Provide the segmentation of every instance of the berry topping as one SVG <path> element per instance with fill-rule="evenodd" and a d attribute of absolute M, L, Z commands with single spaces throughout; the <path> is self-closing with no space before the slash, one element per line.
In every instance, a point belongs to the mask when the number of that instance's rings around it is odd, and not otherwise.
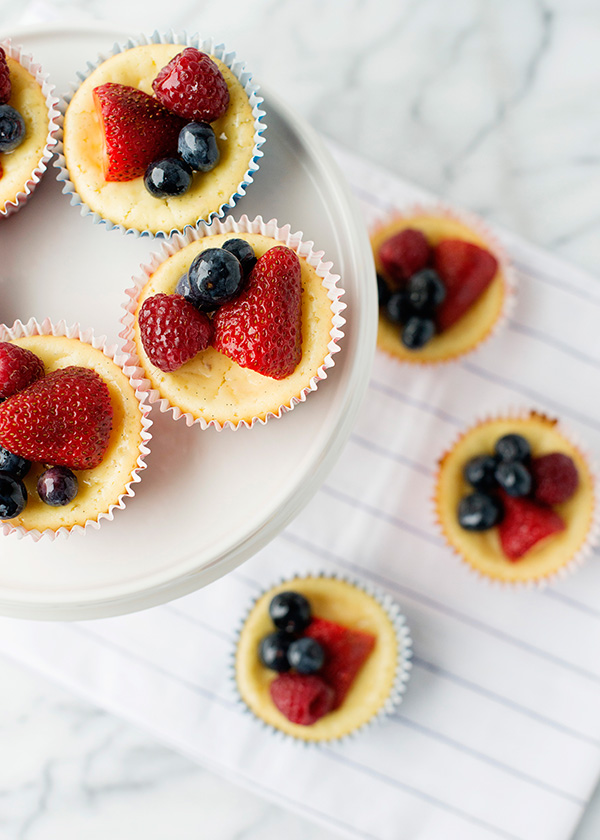
<path fill-rule="evenodd" d="M 183 296 L 187 300 L 193 304 L 194 304 L 194 297 L 190 286 L 188 273 L 184 273 L 179 279 L 175 288 L 175 294 Z"/>
<path fill-rule="evenodd" d="M 137 88 L 115 83 L 107 83 L 94 88 L 93 95 L 96 108 L 100 119 L 104 137 L 103 160 L 104 177 L 108 181 L 127 181 L 143 176 L 150 163 L 176 154 L 178 135 L 185 122 L 164 107 L 152 97 Z"/>
<path fill-rule="evenodd" d="M 385 314 L 389 321 L 396 324 L 404 324 L 414 313 L 409 301 L 408 292 L 404 289 L 389 294 L 387 302 L 385 306 Z"/>
<path fill-rule="evenodd" d="M 463 529 L 473 531 L 484 531 L 490 529 L 501 520 L 503 511 L 502 506 L 498 499 L 480 492 L 476 492 L 462 498 L 459 504 L 458 511 L 458 519 L 459 523 Z"/>
<path fill-rule="evenodd" d="M 57 507 L 66 505 L 74 499 L 78 492 L 78 480 L 74 473 L 66 467 L 62 466 L 56 466 L 48 469 L 39 476 L 37 483 L 37 491 L 39 496 L 42 501 L 50 506 Z"/>
<path fill-rule="evenodd" d="M 498 465 L 495 472 L 495 476 L 499 486 L 509 495 L 515 497 L 520 497 L 529 495 L 532 488 L 532 479 L 531 474 L 527 468 L 520 462 L 506 462 L 502 461 Z"/>
<path fill-rule="evenodd" d="M 192 47 L 188 47 L 172 59 L 157 75 L 152 86 L 157 99 L 167 108 L 187 120 L 211 122 L 222 116 L 227 110 L 229 103 L 229 92 L 226 81 L 215 62 L 207 55 Z"/>
<path fill-rule="evenodd" d="M 288 660 L 288 651 L 292 642 L 293 637 L 289 634 L 280 630 L 268 635 L 262 639 L 259 645 L 259 659 L 265 667 L 280 673 L 290 670 L 290 663 Z"/>
<path fill-rule="evenodd" d="M 493 280 L 498 268 L 498 262 L 490 252 L 472 243 L 461 240 L 449 239 L 443 241 L 436 246 L 434 254 L 435 268 L 441 278 L 447 293 L 437 312 L 437 324 L 440 331 L 446 330 L 459 320 L 484 292 Z"/>
<path fill-rule="evenodd" d="M 376 274 L 378 294 L 378 303 L 380 307 L 385 307 L 389 301 L 390 295 L 390 289 L 384 277 L 379 273 Z"/>
<path fill-rule="evenodd" d="M 410 304 L 415 314 L 432 314 L 437 307 L 442 303 L 446 295 L 446 291 L 445 287 L 436 271 L 432 269 L 424 269 L 411 276 L 407 288 Z"/>
<path fill-rule="evenodd" d="M 179 196 L 183 194 L 190 188 L 192 181 L 192 171 L 186 163 L 176 158 L 165 158 L 150 163 L 144 174 L 144 184 L 149 193 L 158 199 L 169 196 Z"/>
<path fill-rule="evenodd" d="M 183 127 L 178 137 L 178 153 L 185 163 L 193 170 L 203 172 L 211 171 L 219 162 L 220 154 L 215 134 L 211 126 L 204 122 L 192 122 Z"/>
<path fill-rule="evenodd" d="M 270 684 L 270 693 L 274 704 L 285 717 L 293 723 L 306 726 L 312 725 L 332 709 L 334 698 L 334 690 L 318 676 L 294 673 L 278 675 Z"/>
<path fill-rule="evenodd" d="M 495 453 L 501 461 L 510 462 L 516 461 L 523 462 L 528 460 L 531 454 L 531 448 L 527 439 L 520 435 L 516 434 L 509 434 L 502 437 L 496 442 L 495 449 Z"/>
<path fill-rule="evenodd" d="M 212 324 L 204 313 L 199 312 L 189 301 L 177 294 L 169 295 L 158 293 L 144 301 L 138 316 L 141 340 L 145 351 L 151 363 L 164 372 L 171 372 L 176 370 L 209 345 L 212 337 Z"/>
<path fill-rule="evenodd" d="M 495 470 L 498 463 L 494 457 L 487 455 L 482 455 L 470 459 L 465 466 L 463 473 L 466 480 L 476 489 L 481 491 L 490 490 L 496 486 Z"/>
<path fill-rule="evenodd" d="M 9 101 L 11 94 L 11 85 L 10 72 L 7 61 L 5 50 L 0 46 L 0 104 L 4 104 Z"/>
<path fill-rule="evenodd" d="M 499 526 L 499 536 L 502 549 L 505 555 L 511 560 L 518 560 L 541 541 L 565 529 L 564 522 L 557 512 L 551 509 L 527 498 L 515 498 L 503 493 L 502 498 L 504 509 L 504 517 Z"/>
<path fill-rule="evenodd" d="M 195 306 L 205 311 L 212 311 L 238 297 L 244 284 L 244 278 L 241 263 L 234 254 L 221 248 L 210 248 L 197 255 L 190 266 L 188 274 L 191 293 Z"/>
<path fill-rule="evenodd" d="M 4 104 L 0 106 L 0 152 L 11 152 L 19 146 L 25 137 L 25 123 L 23 118 L 19 112 L 7 104 Z"/>
<path fill-rule="evenodd" d="M 14 477 L 20 479 L 24 478 L 27 474 L 31 466 L 31 461 L 23 458 L 10 452 L 0 445 L 0 471 L 8 473 Z"/>
<path fill-rule="evenodd" d="M 415 350 L 420 349 L 428 343 L 433 337 L 436 331 L 436 327 L 435 322 L 431 319 L 412 315 L 406 322 L 401 334 L 401 339 L 404 346 L 411 350 Z"/>
<path fill-rule="evenodd" d="M 9 398 L 0 405 L 0 443 L 12 452 L 30 460 L 82 470 L 95 468 L 100 464 L 108 446 L 112 425 L 113 410 L 107 385 L 93 369 L 72 366 L 57 370 Z"/>
<path fill-rule="evenodd" d="M 0 520 L 9 519 L 16 517 L 23 511 L 27 503 L 27 492 L 25 486 L 22 481 L 8 473 L 0 472 Z"/>
<path fill-rule="evenodd" d="M 8 397 L 27 387 L 36 380 L 44 376 L 44 368 L 42 360 L 31 351 L 9 342 L 0 342 L 0 398 Z"/>
<path fill-rule="evenodd" d="M 302 357 L 301 300 L 301 269 L 299 259 L 293 251 L 284 246 L 276 246 L 265 253 L 257 262 L 249 277 L 247 286 L 238 298 L 220 308 L 214 318 L 215 336 L 214 347 L 239 364 L 275 379 L 282 379 L 292 374 Z"/>
<path fill-rule="evenodd" d="M 288 652 L 288 659 L 290 666 L 300 673 L 305 674 L 317 673 L 323 665 L 324 661 L 324 652 L 322 646 L 315 640 L 309 637 L 305 636 L 295 640 L 290 644 Z"/>
<path fill-rule="evenodd" d="M 395 285 L 401 284 L 409 279 L 414 274 L 427 266 L 430 260 L 431 250 L 423 233 L 415 229 L 408 228 L 399 232 L 384 242 L 379 249 L 379 257 L 383 266 L 384 270 Z"/>
<path fill-rule="evenodd" d="M 534 486 L 534 498 L 538 501 L 549 505 L 560 504 L 568 500 L 575 492 L 579 483 L 578 471 L 572 458 L 562 453 L 555 452 L 532 459 L 530 467 Z"/>
<path fill-rule="evenodd" d="M 311 609 L 308 600 L 301 594 L 289 591 L 284 591 L 275 595 L 269 604 L 269 615 L 277 628 L 291 634 L 298 634 L 303 632 L 311 622 Z"/>
<path fill-rule="evenodd" d="M 226 241 L 223 245 L 223 249 L 229 251 L 239 260 L 243 270 L 244 275 L 248 276 L 256 264 L 257 260 L 253 248 L 245 239 L 239 238 L 235 238 Z"/>

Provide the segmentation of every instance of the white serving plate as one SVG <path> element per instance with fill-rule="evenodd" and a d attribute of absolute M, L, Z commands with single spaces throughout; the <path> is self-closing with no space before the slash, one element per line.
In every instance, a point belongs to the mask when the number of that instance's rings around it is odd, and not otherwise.
<path fill-rule="evenodd" d="M 0 543 L 0 615 L 59 620 L 103 617 L 142 609 L 183 595 L 221 577 L 258 551 L 298 514 L 324 480 L 346 441 L 366 389 L 375 346 L 377 308 L 372 259 L 367 235 L 345 182 L 317 135 L 281 102 L 264 91 L 267 128 L 264 159 L 249 192 L 232 211 L 233 216 L 261 214 L 301 231 L 332 259 L 346 291 L 346 332 L 331 375 L 307 401 L 280 419 L 249 430 L 202 431 L 154 411 L 152 451 L 135 498 L 98 530 L 52 542 L 4 537 Z M 31 317 L 78 322 L 117 343 L 121 308 L 131 276 L 161 242 L 127 236 L 92 223 L 62 195 L 52 166 L 28 205 L 0 225 L 0 320 L 8 324 Z M 66 90 L 80 68 L 129 34 L 103 28 L 31 28 L 5 34 L 30 51 L 52 77 L 58 92 Z"/>

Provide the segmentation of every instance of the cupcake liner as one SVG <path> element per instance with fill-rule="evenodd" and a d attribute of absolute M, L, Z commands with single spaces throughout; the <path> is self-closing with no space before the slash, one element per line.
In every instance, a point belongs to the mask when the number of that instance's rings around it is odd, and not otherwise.
<path fill-rule="evenodd" d="M 382 722 L 396 712 L 404 697 L 412 668 L 412 638 L 404 616 L 399 605 L 388 592 L 365 581 L 340 573 L 333 572 L 329 573 L 307 571 L 278 579 L 254 597 L 237 629 L 229 664 L 229 674 L 234 696 L 239 707 L 273 737 L 285 742 L 291 742 L 310 748 L 326 743 L 346 743 L 373 726 Z M 279 729 L 256 715 L 245 702 L 238 687 L 235 661 L 240 635 L 250 614 L 258 600 L 275 587 L 295 579 L 318 578 L 342 581 L 361 590 L 374 599 L 383 608 L 395 630 L 397 645 L 397 653 L 395 675 L 389 695 L 382 705 L 368 720 L 349 732 L 341 736 L 311 740 L 300 739 Z"/>
<path fill-rule="evenodd" d="M 115 502 L 110 505 L 108 510 L 100 512 L 95 519 L 89 519 L 82 525 L 75 525 L 71 527 L 62 526 L 56 529 L 49 528 L 42 531 L 13 525 L 10 520 L 0 521 L 0 534 L 16 534 L 18 538 L 28 536 L 37 542 L 43 536 L 53 541 L 58 535 L 67 536 L 75 532 L 83 534 L 87 528 L 99 529 L 102 520 L 112 520 L 116 509 L 124 509 L 128 498 L 132 498 L 135 494 L 134 485 L 142 480 L 140 474 L 147 466 L 145 460 L 150 451 L 148 444 L 152 436 L 149 430 L 152 424 L 149 414 L 151 409 L 145 392 L 138 389 L 130 377 L 130 382 L 135 391 L 141 416 L 141 429 L 138 458 L 129 480 Z M 54 325 L 49 319 L 45 319 L 40 325 L 34 317 L 25 324 L 18 320 L 10 328 L 0 324 L 0 341 L 7 341 L 30 336 L 61 336 L 78 339 L 82 342 L 100 350 L 128 375 L 126 369 L 129 360 L 126 355 L 117 352 L 116 346 L 106 346 L 106 338 L 102 336 L 95 336 L 92 329 L 82 329 L 77 323 L 69 327 L 63 320 Z"/>
<path fill-rule="evenodd" d="M 473 213 L 452 207 L 442 202 L 433 204 L 423 203 L 412 204 L 402 211 L 398 210 L 379 220 L 370 231 L 371 239 L 384 229 L 393 224 L 419 215 L 444 218 L 461 224 L 473 230 L 486 244 L 498 261 L 504 285 L 504 295 L 501 312 L 492 326 L 470 347 L 459 353 L 447 358 L 435 359 L 424 359 L 416 352 L 409 358 L 400 357 L 377 345 L 380 352 L 400 363 L 415 364 L 425 367 L 436 367 L 442 365 L 449 365 L 461 361 L 466 357 L 478 352 L 486 345 L 488 341 L 498 335 L 506 325 L 514 310 L 516 299 L 517 275 L 506 250 L 496 234 L 492 232 L 482 219 Z"/>
<path fill-rule="evenodd" d="M 264 134 L 267 126 L 264 120 L 265 112 L 261 107 L 264 101 L 258 92 L 259 88 L 252 80 L 252 76 L 233 51 L 227 51 L 223 44 L 216 44 L 212 38 L 201 39 L 198 34 L 176 33 L 172 30 L 163 35 L 156 31 L 149 37 L 142 35 L 136 39 L 131 38 L 124 44 L 115 44 L 109 53 L 99 55 L 96 63 L 88 62 L 86 70 L 77 73 L 77 81 L 71 85 L 71 89 L 58 103 L 59 112 L 56 158 L 54 164 L 59 171 L 56 179 L 63 184 L 62 193 L 69 196 L 71 205 L 79 207 L 82 216 L 91 216 L 94 223 L 105 225 L 108 230 L 116 229 L 135 236 L 162 237 L 167 238 L 173 234 L 182 232 L 221 217 L 244 195 L 259 168 L 259 162 L 264 153 L 261 148 L 265 141 Z M 251 106 L 254 119 L 254 144 L 252 156 L 245 176 L 230 197 L 204 219 L 199 219 L 180 229 L 175 227 L 154 233 L 149 231 L 114 223 L 89 207 L 81 198 L 71 180 L 64 153 L 64 119 L 67 108 L 79 86 L 105 61 L 115 55 L 135 47 L 158 43 L 181 44 L 182 48 L 191 46 L 219 59 L 231 70 L 246 92 Z"/>
<path fill-rule="evenodd" d="M 462 431 L 455 434 L 438 460 L 438 465 L 454 449 L 456 445 L 478 427 L 489 422 L 512 420 L 525 420 L 535 417 L 551 422 L 554 428 L 577 452 L 588 468 L 593 483 L 593 509 L 586 538 L 571 558 L 555 571 L 548 574 L 525 580 L 513 581 L 492 577 L 471 564 L 453 544 L 448 537 L 439 513 L 439 486 L 440 470 L 436 471 L 434 489 L 431 499 L 432 517 L 437 530 L 443 538 L 446 544 L 476 578 L 493 587 L 505 589 L 542 589 L 551 584 L 568 577 L 584 563 L 600 542 L 600 482 L 597 462 L 586 447 L 581 444 L 578 437 L 561 421 L 540 409 L 518 406 L 498 413 L 490 412 L 478 416 L 475 421 Z M 507 563 L 522 561 L 511 561 L 507 559 Z"/>
<path fill-rule="evenodd" d="M 4 48 L 6 54 L 19 63 L 31 74 L 39 85 L 45 98 L 48 115 L 48 131 L 45 145 L 42 156 L 28 179 L 13 200 L 6 202 L 4 208 L 0 208 L 0 219 L 7 217 L 21 208 L 27 201 L 42 178 L 57 142 L 56 135 L 59 129 L 58 120 L 60 114 L 57 109 L 58 99 L 54 94 L 54 87 L 48 80 L 48 75 L 43 73 L 41 66 L 33 60 L 32 56 L 24 52 L 21 47 L 15 44 L 9 39 L 0 40 L 0 47 Z"/>
<path fill-rule="evenodd" d="M 241 427 L 251 428 L 257 422 L 264 425 L 271 418 L 279 418 L 298 404 L 305 401 L 309 393 L 316 390 L 319 382 L 327 377 L 327 370 L 334 366 L 334 354 L 341 350 L 337 343 L 344 335 L 341 328 L 346 322 L 340 313 L 346 308 L 340 299 L 345 292 L 338 284 L 340 277 L 331 271 L 332 263 L 323 261 L 324 252 L 315 250 L 313 241 L 303 241 L 301 232 L 292 233 L 290 224 L 280 228 L 275 218 L 265 223 L 260 215 L 251 221 L 244 215 L 237 221 L 231 217 L 222 220 L 214 220 L 211 225 L 189 230 L 183 235 L 178 234 L 162 246 L 162 250 L 152 255 L 150 263 L 140 266 L 141 273 L 133 278 L 134 286 L 128 289 L 126 293 L 129 299 L 123 306 L 125 314 L 121 320 L 124 328 L 120 335 L 124 340 L 124 351 L 130 355 L 134 368 L 130 373 L 140 389 L 148 391 L 150 405 L 157 403 L 161 412 L 172 412 L 174 419 L 184 418 L 188 426 L 199 423 L 203 430 L 211 426 L 220 431 L 225 428 L 235 430 Z M 331 303 L 332 323 L 328 353 L 316 373 L 302 390 L 287 403 L 280 406 L 277 412 L 268 412 L 265 417 L 254 417 L 250 420 L 245 419 L 235 422 L 228 420 L 223 423 L 215 420 L 208 421 L 183 412 L 160 395 L 147 378 L 138 356 L 133 336 L 133 328 L 140 292 L 161 263 L 185 246 L 204 237 L 221 233 L 247 233 L 260 234 L 278 241 L 294 251 L 316 270 L 317 274 L 321 277 Z"/>

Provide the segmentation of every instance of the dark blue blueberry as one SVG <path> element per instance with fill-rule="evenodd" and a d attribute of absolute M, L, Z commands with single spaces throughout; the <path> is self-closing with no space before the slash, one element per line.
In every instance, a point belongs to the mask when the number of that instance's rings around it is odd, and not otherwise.
<path fill-rule="evenodd" d="M 159 198 L 182 195 L 188 190 L 192 182 L 192 172 L 185 162 L 175 158 L 166 158 L 152 163 L 147 167 L 144 177 L 144 183 L 147 190 L 155 197 Z"/>
<path fill-rule="evenodd" d="M 305 674 L 317 673 L 323 665 L 325 657 L 323 648 L 316 640 L 305 636 L 295 640 L 290 644 L 287 656 L 290 666 L 300 673 Z"/>
<path fill-rule="evenodd" d="M 414 350 L 419 349 L 426 345 L 433 337 L 436 331 L 436 327 L 433 319 L 423 318 L 413 315 L 406 322 L 402 331 L 401 336 L 402 343 L 409 349 Z"/>
<path fill-rule="evenodd" d="M 479 492 L 475 492 L 462 498 L 459 504 L 458 511 L 458 521 L 463 529 L 473 531 L 482 531 L 487 530 L 499 523 L 503 515 L 503 511 L 501 503 L 497 498 Z"/>
<path fill-rule="evenodd" d="M 242 290 L 244 282 L 242 267 L 238 259 L 230 252 L 221 248 L 210 248 L 200 253 L 193 261 L 188 272 L 190 289 L 198 308 L 205 311 L 211 311 L 235 298 Z"/>
<path fill-rule="evenodd" d="M 37 491 L 40 498 L 43 502 L 53 507 L 64 506 L 73 500 L 76 496 L 78 492 L 78 480 L 74 473 L 66 467 L 62 466 L 55 466 L 48 469 L 39 476 L 37 483 Z"/>
<path fill-rule="evenodd" d="M 0 152 L 9 152 L 17 148 L 21 143 L 25 136 L 25 123 L 23 118 L 19 112 L 7 104 L 0 105 Z"/>
<path fill-rule="evenodd" d="M 528 496 L 532 489 L 532 477 L 528 469 L 520 462 L 514 461 L 512 462 L 500 462 L 497 467 L 495 473 L 496 480 L 500 486 L 508 495 L 516 497 Z"/>
<path fill-rule="evenodd" d="M 299 634 L 303 632 L 311 621 L 311 609 L 308 600 L 300 594 L 292 591 L 286 591 L 276 594 L 271 601 L 269 608 L 270 617 L 277 628 L 288 633 Z"/>
<path fill-rule="evenodd" d="M 21 457 L 10 452 L 0 445 L 0 471 L 9 473 L 14 477 L 20 479 L 24 478 L 27 474 L 31 466 L 31 462 Z"/>
<path fill-rule="evenodd" d="M 270 634 L 263 638 L 259 645 L 259 658 L 264 666 L 280 673 L 290 671 L 290 664 L 288 660 L 288 650 L 293 640 L 291 635 L 282 631 L 278 631 Z"/>
<path fill-rule="evenodd" d="M 495 472 L 497 465 L 497 459 L 492 456 L 486 455 L 473 457 L 465 466 L 463 473 L 466 480 L 477 490 L 489 490 L 494 488 L 497 484 L 495 476 Z"/>
<path fill-rule="evenodd" d="M 182 128 L 178 140 L 178 153 L 184 162 L 193 170 L 203 172 L 211 171 L 219 161 L 220 155 L 214 131 L 208 123 L 198 122 L 191 122 Z"/>
<path fill-rule="evenodd" d="M 391 291 L 384 277 L 378 272 L 376 276 L 377 281 L 378 295 L 378 302 L 380 307 L 385 307 L 387 304 L 391 295 Z"/>
<path fill-rule="evenodd" d="M 246 240 L 239 238 L 235 238 L 226 241 L 222 247 L 237 257 L 242 267 L 243 272 L 246 277 L 249 275 L 257 261 L 253 248 Z"/>
<path fill-rule="evenodd" d="M 531 448 L 529 443 L 523 436 L 516 434 L 508 434 L 497 440 L 495 447 L 495 454 L 503 461 L 509 462 L 518 461 L 524 461 L 528 460 L 531 454 Z"/>
<path fill-rule="evenodd" d="M 442 303 L 446 296 L 446 289 L 439 275 L 435 270 L 426 268 L 412 275 L 408 282 L 407 289 L 410 301 L 415 313 L 426 315 L 432 315 L 438 305 Z"/>
<path fill-rule="evenodd" d="M 27 503 L 27 492 L 25 486 L 21 480 L 5 472 L 0 472 L 0 520 L 9 519 L 16 517 L 23 511 Z"/>
<path fill-rule="evenodd" d="M 405 324 L 414 313 L 407 294 L 406 290 L 400 290 L 390 294 L 389 298 L 385 307 L 385 314 L 388 320 L 396 324 Z"/>

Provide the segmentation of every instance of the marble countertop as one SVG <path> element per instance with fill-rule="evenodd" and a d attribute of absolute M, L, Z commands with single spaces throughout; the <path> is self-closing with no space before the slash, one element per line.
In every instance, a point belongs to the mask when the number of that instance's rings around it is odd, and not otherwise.
<path fill-rule="evenodd" d="M 354 151 L 456 203 L 468 207 L 595 273 L 600 265 L 600 110 L 592 105 L 598 97 L 600 7 L 595 0 L 452 0 L 303 0 L 228 0 L 227 4 L 208 0 L 129 0 L 0 0 L 0 26 L 4 34 L 25 23 L 107 21 L 133 33 L 172 28 L 212 33 L 244 57 L 258 79 L 296 108 L 312 125 Z M 330 838 L 332 834 L 230 785 L 156 743 L 155 739 L 8 661 L 0 660 L 0 836 L 25 840 L 98 838 L 158 840 L 174 834 L 180 840 L 211 836 L 212 840 Z M 594 802 L 576 840 L 590 840 L 600 834 L 600 802 Z"/>

